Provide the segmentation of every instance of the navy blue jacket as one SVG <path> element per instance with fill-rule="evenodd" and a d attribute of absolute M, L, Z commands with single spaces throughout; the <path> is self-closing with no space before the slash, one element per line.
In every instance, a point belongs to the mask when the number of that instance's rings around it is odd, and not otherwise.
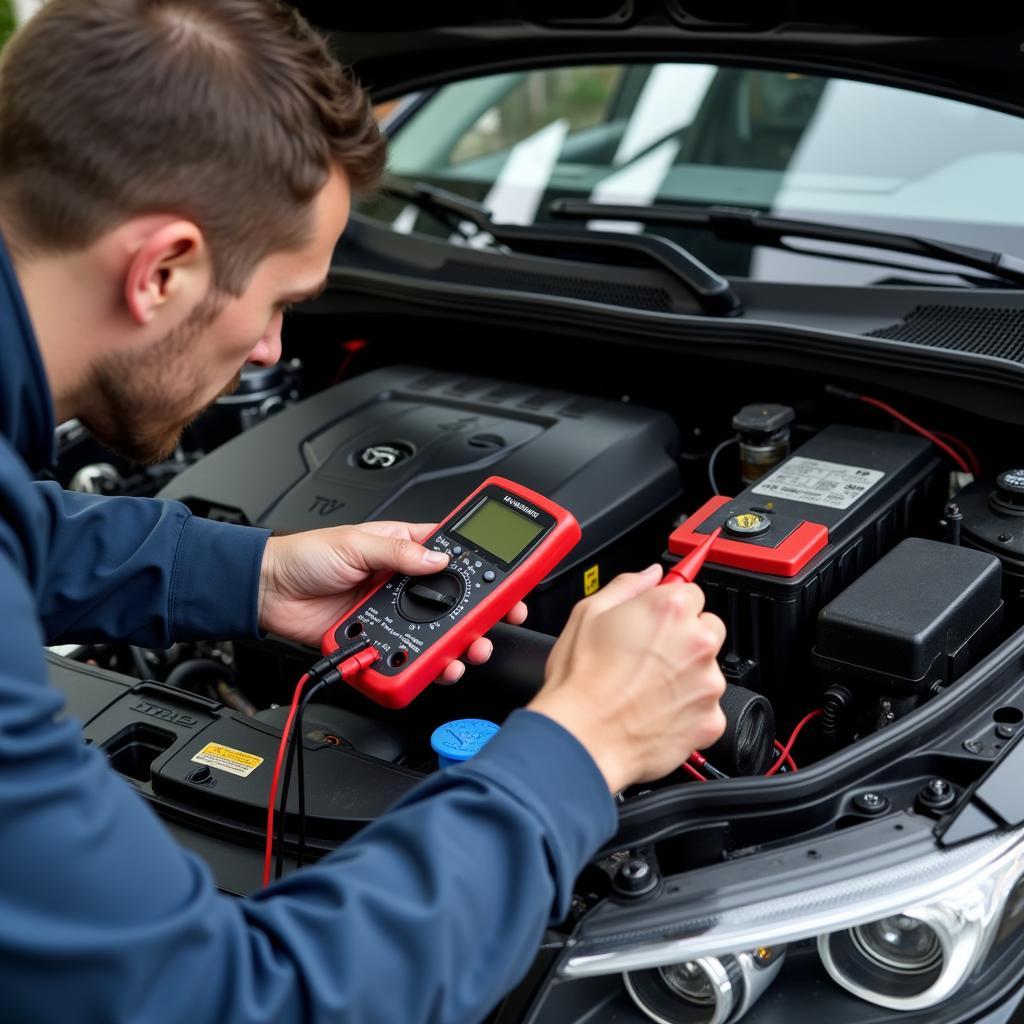
<path fill-rule="evenodd" d="M 470 1024 L 484 1016 L 527 969 L 547 921 L 566 915 L 574 876 L 615 827 L 614 805 L 591 758 L 573 737 L 545 717 L 520 710 L 475 760 L 431 776 L 388 814 L 330 856 L 244 900 L 219 895 L 204 864 L 174 842 L 142 799 L 110 769 L 99 752 L 83 744 L 79 725 L 61 716 L 62 696 L 46 682 L 43 644 L 117 637 L 151 647 L 199 637 L 256 637 L 256 590 L 265 532 L 200 520 L 179 504 L 67 493 L 32 476 L 50 460 L 54 425 L 51 400 L 30 323 L 7 253 L 0 250 L 0 1004 L 5 1022 L 246 1024 L 315 1021 Z"/>

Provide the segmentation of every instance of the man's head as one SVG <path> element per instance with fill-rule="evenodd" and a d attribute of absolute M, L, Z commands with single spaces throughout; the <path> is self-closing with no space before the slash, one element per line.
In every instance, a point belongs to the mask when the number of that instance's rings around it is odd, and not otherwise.
<path fill-rule="evenodd" d="M 264 364 L 277 360 L 282 309 L 322 286 L 335 242 L 347 220 L 351 192 L 373 187 L 384 166 L 384 146 L 365 95 L 329 54 L 325 44 L 290 7 L 267 0 L 52 0 L 11 41 L 0 66 L 0 221 L 15 259 L 61 416 L 77 415 L 104 440 L 140 458 L 158 458 L 172 446 L 183 425 L 227 388 L 248 356 Z"/>

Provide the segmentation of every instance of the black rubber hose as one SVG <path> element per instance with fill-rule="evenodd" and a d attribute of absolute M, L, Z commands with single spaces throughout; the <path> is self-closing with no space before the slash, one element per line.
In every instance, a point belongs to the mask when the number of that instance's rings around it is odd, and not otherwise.
<path fill-rule="evenodd" d="M 230 668 L 212 659 L 200 658 L 193 658 L 181 663 L 171 670 L 165 681 L 165 685 L 186 689 L 190 689 L 186 684 L 200 678 L 206 677 L 211 686 L 218 680 L 233 681 L 234 673 Z"/>
<path fill-rule="evenodd" d="M 144 680 L 150 680 L 154 678 L 152 670 L 140 649 L 131 644 L 129 648 L 135 669 L 140 679 Z"/>
<path fill-rule="evenodd" d="M 495 649 L 485 666 L 470 667 L 466 675 L 466 683 L 478 683 L 486 692 L 488 701 L 494 698 L 513 707 L 520 707 L 528 703 L 543 686 L 545 667 L 551 650 L 557 638 L 522 627 L 500 622 L 487 633 Z"/>
<path fill-rule="evenodd" d="M 765 696 L 730 683 L 719 703 L 728 722 L 722 737 L 713 745 L 702 752 L 708 760 L 731 776 L 751 776 L 764 774 L 772 763 L 774 752 L 775 726 L 772 705 Z"/>

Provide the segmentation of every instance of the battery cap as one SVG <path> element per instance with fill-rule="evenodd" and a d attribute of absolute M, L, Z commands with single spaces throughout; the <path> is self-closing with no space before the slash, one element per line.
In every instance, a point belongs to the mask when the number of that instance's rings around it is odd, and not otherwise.
<path fill-rule="evenodd" d="M 746 537 L 759 536 L 767 532 L 771 526 L 771 521 L 768 515 L 754 510 L 750 510 L 731 516 L 725 523 L 726 532 L 738 537 Z"/>
<path fill-rule="evenodd" d="M 431 734 L 431 745 L 438 757 L 439 767 L 443 768 L 463 762 L 474 756 L 501 728 L 490 720 L 469 718 L 451 721 L 440 726 Z"/>
<path fill-rule="evenodd" d="M 770 436 L 787 427 L 795 418 L 794 410 L 788 406 L 772 403 L 759 403 L 745 406 L 736 413 L 732 420 L 732 428 L 741 434 Z"/>
<path fill-rule="evenodd" d="M 1000 473 L 996 480 L 996 490 L 992 502 L 999 510 L 1017 512 L 1024 511 L 1024 468 L 1015 468 Z"/>

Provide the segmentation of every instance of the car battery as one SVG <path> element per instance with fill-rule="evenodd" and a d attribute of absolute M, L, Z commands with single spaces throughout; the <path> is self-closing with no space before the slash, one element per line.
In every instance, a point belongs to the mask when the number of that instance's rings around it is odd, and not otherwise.
<path fill-rule="evenodd" d="M 734 498 L 718 496 L 708 501 L 671 534 L 665 560 L 673 563 L 690 552 L 716 527 L 722 528 L 698 581 L 706 596 L 706 608 L 724 619 L 727 629 L 722 665 L 727 679 L 768 695 L 784 725 L 815 698 L 810 659 L 818 611 L 899 541 L 932 525 L 940 516 L 947 482 L 930 442 L 918 437 L 834 424 L 818 433 L 768 474 Z"/>

